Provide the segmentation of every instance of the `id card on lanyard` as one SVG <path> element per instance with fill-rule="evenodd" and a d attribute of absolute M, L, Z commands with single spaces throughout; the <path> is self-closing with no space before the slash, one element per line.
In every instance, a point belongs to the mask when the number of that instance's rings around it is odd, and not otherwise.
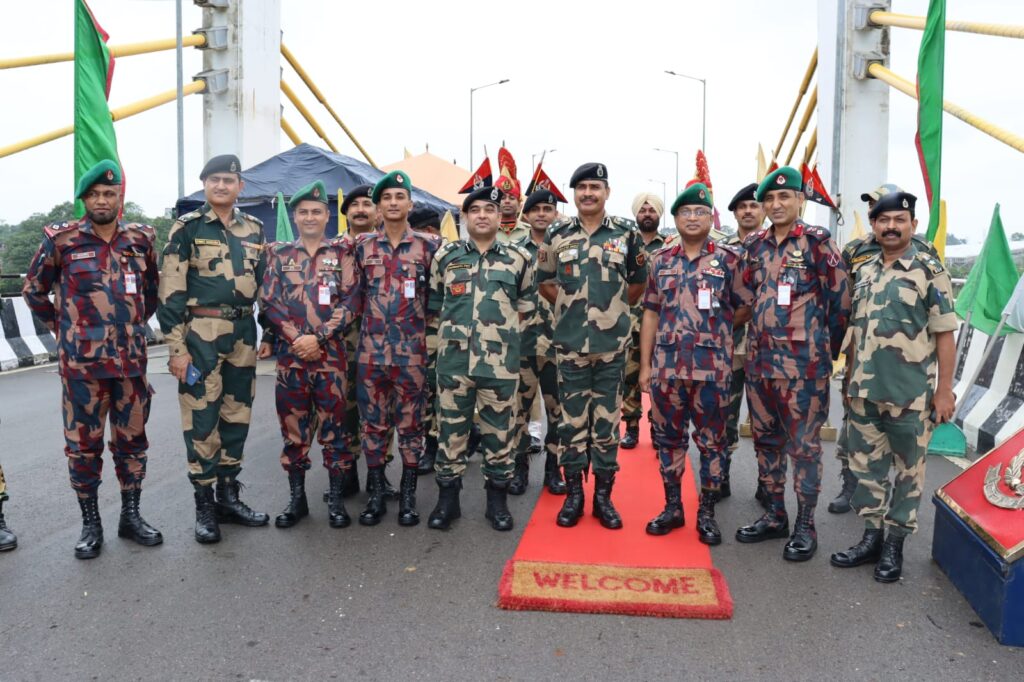
<path fill-rule="evenodd" d="M 137 294 L 137 283 L 136 274 L 133 272 L 124 272 L 125 293 L 132 295 Z"/>

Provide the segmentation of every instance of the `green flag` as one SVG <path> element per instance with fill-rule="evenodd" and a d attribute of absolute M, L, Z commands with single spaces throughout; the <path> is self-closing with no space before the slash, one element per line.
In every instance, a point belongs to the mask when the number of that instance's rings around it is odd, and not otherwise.
<path fill-rule="evenodd" d="M 945 0 L 930 0 L 925 27 L 919 49 L 917 79 L 918 103 L 918 128 L 915 139 L 929 206 L 929 222 L 926 234 L 928 241 L 934 242 L 940 219 L 942 137 L 944 86 Z"/>
<path fill-rule="evenodd" d="M 291 242 L 294 238 L 286 203 L 283 193 L 278 192 L 276 196 L 277 211 L 276 230 L 275 242 Z"/>
<path fill-rule="evenodd" d="M 74 187 L 78 183 L 83 174 L 101 160 L 110 159 L 120 164 L 113 123 L 107 102 L 114 69 L 114 61 L 106 45 L 108 35 L 96 21 L 85 0 L 75 0 L 75 22 L 74 125 Z M 84 206 L 80 200 L 75 201 L 75 216 L 84 216 Z M 126 177 L 122 166 L 122 178 Z"/>
<path fill-rule="evenodd" d="M 987 238 L 978 259 L 969 274 L 964 286 L 955 302 L 955 312 L 965 320 L 969 311 L 971 315 L 970 325 L 990 336 L 994 333 L 1003 312 L 1013 294 L 1018 276 L 1000 216 L 1000 206 L 996 204 Z M 1011 332 L 1010 328 L 1004 327 L 1001 335 Z"/>

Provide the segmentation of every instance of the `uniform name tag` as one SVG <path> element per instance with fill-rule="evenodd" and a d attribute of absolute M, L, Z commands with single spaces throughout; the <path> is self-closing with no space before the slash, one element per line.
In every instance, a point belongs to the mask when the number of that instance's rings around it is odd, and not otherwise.
<path fill-rule="evenodd" d="M 281 267 L 283 272 L 297 272 L 302 270 L 301 264 L 286 264 Z"/>
<path fill-rule="evenodd" d="M 791 305 L 791 285 L 788 283 L 780 283 L 778 286 L 778 292 L 777 301 L 780 306 L 787 306 Z"/>
<path fill-rule="evenodd" d="M 700 287 L 698 290 L 698 309 L 703 310 L 711 310 L 711 289 L 704 287 Z"/>
<path fill-rule="evenodd" d="M 405 299 L 412 299 L 416 297 L 416 284 L 415 280 L 411 279 L 405 279 L 403 282 L 403 291 Z"/>
<path fill-rule="evenodd" d="M 77 260 L 89 258 L 93 258 L 97 255 L 95 251 L 87 251 L 85 252 L 78 252 L 71 254 L 71 260 Z"/>
<path fill-rule="evenodd" d="M 322 284 L 318 286 L 318 292 L 319 304 L 323 306 L 326 305 L 330 305 L 331 301 L 331 296 L 330 287 Z"/>
<path fill-rule="evenodd" d="M 222 244 L 221 240 L 209 239 L 205 239 L 197 238 L 193 241 L 196 245 L 211 246 L 221 246 Z"/>
<path fill-rule="evenodd" d="M 364 260 L 366 265 L 383 265 L 383 258 L 378 256 L 379 257 L 368 257 Z"/>
<path fill-rule="evenodd" d="M 136 277 L 135 273 L 129 272 L 124 273 L 125 286 L 125 290 L 127 294 L 137 294 L 137 288 Z"/>

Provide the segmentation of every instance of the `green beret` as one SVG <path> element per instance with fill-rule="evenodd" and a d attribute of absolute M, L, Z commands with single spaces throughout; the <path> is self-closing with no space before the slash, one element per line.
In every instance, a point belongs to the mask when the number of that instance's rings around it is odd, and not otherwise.
<path fill-rule="evenodd" d="M 75 198 L 81 198 L 93 185 L 100 184 L 118 186 L 122 185 L 122 177 L 119 165 L 115 162 L 105 158 L 86 171 L 80 179 L 76 189 Z"/>
<path fill-rule="evenodd" d="M 322 181 L 318 180 L 303 187 L 293 194 L 288 203 L 289 209 L 294 209 L 301 201 L 308 200 L 320 202 L 326 205 L 329 201 L 325 185 Z"/>
<path fill-rule="evenodd" d="M 759 202 L 763 202 L 764 198 L 768 191 L 774 190 L 787 189 L 802 192 L 804 187 L 801 172 L 791 167 L 781 167 L 770 173 L 763 179 L 758 188 L 755 199 Z"/>
<path fill-rule="evenodd" d="M 370 197 L 374 204 L 379 203 L 381 194 L 384 190 L 394 188 L 403 189 L 407 191 L 411 198 L 412 186 L 411 180 L 405 172 L 396 170 L 389 173 L 384 176 L 375 184 Z"/>
<path fill-rule="evenodd" d="M 674 216 L 679 208 L 685 205 L 702 205 L 708 208 L 713 208 L 713 199 L 712 194 L 705 184 L 697 182 L 685 188 L 678 196 L 672 205 L 670 213 Z"/>

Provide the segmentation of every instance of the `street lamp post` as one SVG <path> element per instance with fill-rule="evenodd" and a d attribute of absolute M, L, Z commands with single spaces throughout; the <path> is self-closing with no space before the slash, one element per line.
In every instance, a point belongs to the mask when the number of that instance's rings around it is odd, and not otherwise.
<path fill-rule="evenodd" d="M 531 160 L 532 170 L 531 179 L 535 176 L 537 168 L 535 161 L 537 156 L 541 156 L 543 160 L 545 153 L 553 153 L 557 152 L 557 149 L 544 149 L 541 153 L 531 154 Z"/>
<path fill-rule="evenodd" d="M 674 192 L 679 193 L 679 152 L 675 150 L 671 150 L 659 148 L 654 148 L 655 151 L 674 154 L 676 158 L 675 163 L 675 183 Z"/>
<path fill-rule="evenodd" d="M 700 82 L 702 85 L 702 143 L 701 148 L 706 155 L 706 79 L 696 77 L 679 73 L 669 70 L 665 70 L 665 73 L 671 75 L 688 79 Z"/>
<path fill-rule="evenodd" d="M 503 80 L 472 88 L 470 88 L 469 93 L 470 104 L 469 111 L 470 122 L 469 131 L 470 161 L 470 171 L 471 173 L 475 171 L 475 167 L 473 163 L 473 94 L 478 90 L 497 85 L 503 84 L 509 82 L 509 79 L 501 79 Z"/>
<path fill-rule="evenodd" d="M 663 181 L 649 178 L 647 182 L 659 183 L 662 185 L 663 191 L 663 206 L 666 205 L 666 183 Z M 667 226 L 667 221 L 664 215 L 661 216 L 662 222 L 662 227 Z"/>

